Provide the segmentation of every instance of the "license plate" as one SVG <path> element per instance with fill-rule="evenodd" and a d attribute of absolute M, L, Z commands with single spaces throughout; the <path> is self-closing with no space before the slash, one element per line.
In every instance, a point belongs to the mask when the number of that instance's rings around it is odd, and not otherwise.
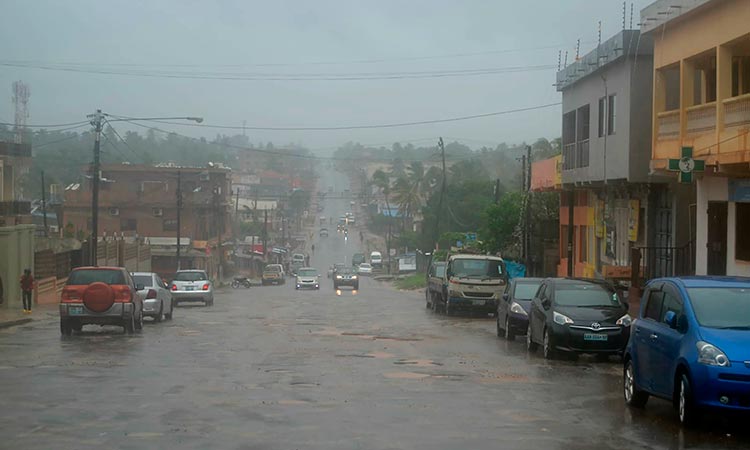
<path fill-rule="evenodd" d="M 472 303 L 474 305 L 485 305 L 485 300 L 473 300 Z"/>
<path fill-rule="evenodd" d="M 84 311 L 82 306 L 70 306 L 68 310 L 69 315 L 82 315 Z"/>
<path fill-rule="evenodd" d="M 585 333 L 583 337 L 585 341 L 607 341 L 608 339 L 608 335 L 604 334 Z"/>
<path fill-rule="evenodd" d="M 187 291 L 193 291 L 194 289 L 195 288 L 191 286 L 188 286 L 184 289 Z"/>

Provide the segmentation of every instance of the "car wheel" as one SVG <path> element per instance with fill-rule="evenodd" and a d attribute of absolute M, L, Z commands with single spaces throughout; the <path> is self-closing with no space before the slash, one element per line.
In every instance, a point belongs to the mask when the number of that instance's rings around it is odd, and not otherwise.
<path fill-rule="evenodd" d="M 125 319 L 124 325 L 123 323 L 124 332 L 128 334 L 133 334 L 135 331 L 135 319 L 134 315 L 132 315 Z"/>
<path fill-rule="evenodd" d="M 83 326 L 80 322 L 76 322 L 70 325 L 74 332 L 81 332 L 82 330 L 82 326 Z"/>
<path fill-rule="evenodd" d="M 680 380 L 677 406 L 679 419 L 682 425 L 689 427 L 694 426 L 697 421 L 699 414 L 697 407 L 694 402 L 690 380 L 686 374 L 682 374 Z"/>
<path fill-rule="evenodd" d="M 496 315 L 496 326 L 497 336 L 500 337 L 504 337 L 505 333 L 505 330 L 501 327 L 500 322 L 499 315 Z"/>
<path fill-rule="evenodd" d="M 156 316 L 154 317 L 154 321 L 158 323 L 162 321 L 164 317 L 163 308 L 163 302 L 161 302 L 160 305 L 160 309 Z"/>
<path fill-rule="evenodd" d="M 70 324 L 68 319 L 61 319 L 60 322 L 60 327 L 61 335 L 64 336 L 71 336 L 73 330 Z"/>
<path fill-rule="evenodd" d="M 135 323 L 134 325 L 136 330 L 142 330 L 143 328 L 143 311 L 141 310 L 139 314 L 137 320 L 136 318 Z"/>
<path fill-rule="evenodd" d="M 170 308 L 169 312 L 165 314 L 166 321 L 167 320 L 172 320 L 173 316 L 174 305 L 174 301 L 173 301 L 171 302 L 170 303 Z"/>
<path fill-rule="evenodd" d="M 625 365 L 623 372 L 624 397 L 627 405 L 636 408 L 643 408 L 646 404 L 649 398 L 649 394 L 643 391 L 637 389 L 634 377 L 634 370 L 632 360 L 628 360 Z"/>
<path fill-rule="evenodd" d="M 505 334 L 505 339 L 509 341 L 511 341 L 515 340 L 515 335 L 512 330 L 510 326 L 509 320 L 509 316 L 506 315 L 505 324 L 505 330 L 504 328 Z"/>
<path fill-rule="evenodd" d="M 550 360 L 555 358 L 555 351 L 554 346 L 552 342 L 552 338 L 548 328 L 545 328 L 543 335 L 543 354 L 544 358 Z"/>
<path fill-rule="evenodd" d="M 234 289 L 236 289 L 240 287 L 240 283 L 236 280 L 231 283 L 231 287 Z"/>
<path fill-rule="evenodd" d="M 425 296 L 426 306 L 425 304 L 426 309 L 431 309 L 432 307 L 431 299 L 429 290 L 426 290 L 425 292 Z"/>
<path fill-rule="evenodd" d="M 536 351 L 538 347 L 538 344 L 533 341 L 531 323 L 529 323 L 529 325 L 527 329 L 526 337 L 526 341 L 527 351 L 532 353 Z"/>

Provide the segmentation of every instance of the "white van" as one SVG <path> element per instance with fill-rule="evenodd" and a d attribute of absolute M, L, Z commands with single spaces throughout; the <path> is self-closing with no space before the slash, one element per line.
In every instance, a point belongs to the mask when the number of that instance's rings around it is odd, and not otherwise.
<path fill-rule="evenodd" d="M 370 262 L 374 269 L 375 268 L 381 268 L 383 263 L 382 257 L 381 253 L 377 251 L 373 251 L 370 255 Z"/>

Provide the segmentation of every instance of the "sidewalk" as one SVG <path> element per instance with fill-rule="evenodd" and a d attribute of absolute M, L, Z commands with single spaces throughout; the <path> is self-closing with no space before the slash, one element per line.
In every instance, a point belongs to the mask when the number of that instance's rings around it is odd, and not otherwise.
<path fill-rule="evenodd" d="M 27 314 L 22 311 L 22 309 L 17 309 L 13 307 L 0 306 L 0 329 L 7 328 L 31 322 L 36 320 L 40 320 L 58 315 L 58 307 L 57 303 L 52 305 L 37 305 L 33 310 L 31 314 Z"/>

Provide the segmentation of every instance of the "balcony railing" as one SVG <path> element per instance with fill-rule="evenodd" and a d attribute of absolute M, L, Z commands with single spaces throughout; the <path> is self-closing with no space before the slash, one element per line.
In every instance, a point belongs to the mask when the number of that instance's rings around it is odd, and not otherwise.
<path fill-rule="evenodd" d="M 686 132 L 688 135 L 693 134 L 700 134 L 714 131 L 716 127 L 716 102 L 711 102 L 706 104 L 696 105 L 686 109 L 687 117 Z"/>
<path fill-rule="evenodd" d="M 576 143 L 570 143 L 563 146 L 563 170 L 570 170 L 575 168 L 575 157 Z"/>
<path fill-rule="evenodd" d="M 581 141 L 577 142 L 576 147 L 576 168 L 589 167 L 589 138 Z"/>
<path fill-rule="evenodd" d="M 725 109 L 725 114 L 724 123 L 726 127 L 735 126 L 741 126 L 750 124 L 750 94 L 747 94 L 730 98 L 723 100 L 723 105 Z"/>
<path fill-rule="evenodd" d="M 664 277 L 693 275 L 695 272 L 693 243 L 691 242 L 681 247 L 643 247 L 633 248 L 634 251 L 639 253 L 637 268 L 639 277 L 646 281 L 653 278 Z"/>
<path fill-rule="evenodd" d="M 664 111 L 657 114 L 657 136 L 659 140 L 663 140 L 678 139 L 680 132 L 680 110 Z"/>
<path fill-rule="evenodd" d="M 30 202 L 26 201 L 2 201 L 0 204 L 0 216 L 5 216 L 28 215 L 31 213 L 31 206 Z"/>

